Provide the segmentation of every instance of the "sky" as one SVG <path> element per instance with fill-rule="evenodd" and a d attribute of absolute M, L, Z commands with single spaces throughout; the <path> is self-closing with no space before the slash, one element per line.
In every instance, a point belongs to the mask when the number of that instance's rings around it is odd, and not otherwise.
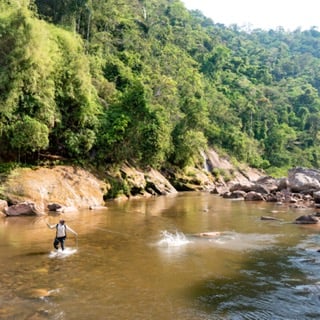
<path fill-rule="evenodd" d="M 303 30 L 315 27 L 320 31 L 320 0 L 235 0 L 182 0 L 188 10 L 198 9 L 206 16 L 212 19 L 214 23 L 221 23 L 227 26 L 233 24 L 237 24 L 238 26 L 250 29 L 259 28 L 267 30 L 282 27 L 286 30 L 291 31 L 300 28 Z"/>

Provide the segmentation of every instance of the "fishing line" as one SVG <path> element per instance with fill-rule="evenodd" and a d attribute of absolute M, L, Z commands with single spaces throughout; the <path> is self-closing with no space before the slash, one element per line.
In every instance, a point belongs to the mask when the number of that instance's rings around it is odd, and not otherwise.
<path fill-rule="evenodd" d="M 78 249 L 78 236 L 75 236 L 75 241 L 76 249 Z"/>
<path fill-rule="evenodd" d="M 117 231 L 113 231 L 109 229 L 107 229 L 101 228 L 97 227 L 92 228 L 94 229 L 110 233 L 119 234 L 125 236 L 129 236 L 129 235 L 128 233 L 124 233 Z"/>

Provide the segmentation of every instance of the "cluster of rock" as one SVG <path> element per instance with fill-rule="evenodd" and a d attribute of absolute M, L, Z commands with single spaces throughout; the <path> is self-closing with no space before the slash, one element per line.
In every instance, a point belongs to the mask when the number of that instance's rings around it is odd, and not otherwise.
<path fill-rule="evenodd" d="M 255 180 L 261 176 L 259 172 L 250 168 L 235 168 L 228 159 L 220 157 L 214 150 L 210 150 L 202 154 L 204 163 L 202 168 L 191 167 L 186 170 L 180 170 L 176 168 L 166 168 L 161 172 L 151 168 L 142 170 L 125 162 L 120 168 L 110 168 L 102 172 L 98 172 L 94 175 L 78 167 L 70 166 L 60 166 L 42 167 L 34 169 L 22 168 L 14 170 L 2 185 L 2 194 L 7 201 L 0 201 L 0 211 L 8 216 L 45 214 L 49 211 L 60 212 L 76 211 L 77 209 L 84 208 L 94 209 L 105 208 L 105 200 L 110 198 L 116 200 L 174 194 L 180 191 L 210 191 L 214 188 L 226 190 L 227 186 L 225 182 L 227 175 L 233 182 L 244 182 Z M 223 174 L 218 178 L 213 172 L 214 168 Z"/>
<path fill-rule="evenodd" d="M 230 199 L 243 199 L 247 201 L 259 201 L 276 202 L 279 204 L 286 203 L 295 208 L 311 208 L 320 209 L 320 171 L 315 169 L 299 168 L 293 168 L 288 173 L 288 177 L 279 179 L 273 178 L 269 176 L 262 177 L 253 182 L 237 183 L 232 185 L 229 190 L 221 194 L 222 197 Z M 314 224 L 319 222 L 319 213 L 316 212 L 315 214 L 302 216 L 295 220 L 296 223 L 310 223 Z"/>
<path fill-rule="evenodd" d="M 41 215 L 45 212 L 39 209 L 35 203 L 31 201 L 26 201 L 15 204 L 9 206 L 6 200 L 0 200 L 0 209 L 6 216 L 10 216 L 33 215 Z M 71 211 L 77 211 L 76 207 L 72 206 L 67 207 L 58 203 L 49 203 L 47 206 L 46 211 L 60 213 L 65 213 Z M 91 210 L 106 209 L 106 206 L 100 205 L 92 205 L 87 208 Z"/>
<path fill-rule="evenodd" d="M 133 167 L 126 163 L 124 163 L 116 174 L 114 172 L 112 177 L 118 179 L 118 181 L 127 185 L 131 196 L 153 196 L 166 195 L 170 194 L 177 193 L 177 191 L 168 180 L 167 178 L 158 171 L 154 169 L 150 168 L 147 170 L 143 171 L 137 168 Z M 127 197 L 127 195 L 124 196 Z"/>
<path fill-rule="evenodd" d="M 131 166 L 124 164 L 112 178 L 125 184 L 130 191 L 129 195 L 122 195 L 126 198 L 131 197 L 165 195 L 187 190 L 199 190 L 217 193 L 227 199 L 242 199 L 246 201 L 262 201 L 284 203 L 296 208 L 320 208 L 320 171 L 315 169 L 295 168 L 290 170 L 287 177 L 279 179 L 261 175 L 257 172 L 248 169 L 244 170 L 233 171 L 233 179 L 227 182 L 215 178 L 207 171 L 194 169 L 189 178 L 185 175 L 180 175 L 175 172 L 171 173 L 169 171 L 164 173 L 151 169 L 145 172 Z M 111 186 L 106 179 L 100 179 L 85 170 L 73 167 L 62 166 L 53 168 L 23 169 L 15 171 L 2 187 L 8 201 L 0 200 L 0 211 L 8 216 L 29 215 L 39 215 L 49 211 L 62 212 L 75 211 L 80 208 L 88 208 L 94 210 L 102 208 L 106 208 L 104 198 Z M 316 214 L 297 218 L 296 223 L 319 223 L 319 217 Z M 212 166 L 220 164 L 217 155 L 212 151 L 207 161 Z M 225 160 L 224 170 L 234 170 Z"/>
<path fill-rule="evenodd" d="M 51 212 L 63 213 L 73 211 L 84 208 L 93 210 L 106 209 L 104 197 L 112 187 L 104 177 L 99 178 L 88 172 L 82 169 L 70 166 L 57 166 L 50 168 L 38 168 L 34 170 L 25 168 L 14 171 L 3 185 L 3 193 L 8 201 L 4 200 L 0 200 L 0 211 L 7 216 L 34 215 L 39 215 Z M 174 193 L 178 192 L 164 176 L 154 169 L 150 169 L 145 172 L 131 166 L 124 164 L 116 174 L 112 178 L 127 186 L 130 191 L 130 197 L 165 195 Z M 123 198 L 128 198 L 128 195 L 123 195 Z"/>

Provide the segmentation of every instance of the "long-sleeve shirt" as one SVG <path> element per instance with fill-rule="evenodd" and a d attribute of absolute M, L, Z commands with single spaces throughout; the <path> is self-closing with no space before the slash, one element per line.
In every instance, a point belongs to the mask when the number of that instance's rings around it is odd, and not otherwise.
<path fill-rule="evenodd" d="M 56 228 L 57 232 L 56 233 L 56 237 L 60 238 L 61 237 L 65 237 L 66 235 L 66 230 L 67 230 L 76 235 L 78 234 L 71 228 L 68 225 L 64 224 L 59 224 L 61 223 L 53 225 L 47 224 L 47 226 L 51 229 L 52 229 Z"/>

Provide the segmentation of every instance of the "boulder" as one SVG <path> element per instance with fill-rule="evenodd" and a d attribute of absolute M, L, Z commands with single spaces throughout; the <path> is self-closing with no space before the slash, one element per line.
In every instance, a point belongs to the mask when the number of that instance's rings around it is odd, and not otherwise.
<path fill-rule="evenodd" d="M 153 169 L 150 169 L 145 175 L 146 184 L 146 188 L 149 193 L 154 194 L 154 193 L 160 195 L 172 194 L 177 193 L 177 191 L 164 176 L 157 171 Z"/>
<path fill-rule="evenodd" d="M 313 199 L 316 204 L 320 204 L 320 191 L 315 191 L 317 192 L 313 192 Z"/>
<path fill-rule="evenodd" d="M 62 211 L 62 207 L 63 208 L 60 204 L 56 203 L 49 203 L 47 207 L 49 211 L 59 212 Z"/>
<path fill-rule="evenodd" d="M 292 192 L 304 193 L 308 192 L 309 194 L 310 192 L 320 190 L 320 171 L 315 169 L 299 168 L 295 168 L 288 171 L 288 185 Z"/>
<path fill-rule="evenodd" d="M 234 199 L 240 199 L 245 197 L 246 193 L 245 191 L 239 190 L 234 190 L 236 191 L 228 192 L 227 192 L 223 194 L 223 198 Z"/>
<path fill-rule="evenodd" d="M 283 220 L 270 216 L 261 216 L 260 220 L 261 218 L 261 220 L 276 221 L 281 221 Z"/>
<path fill-rule="evenodd" d="M 285 198 L 285 196 L 280 192 L 275 192 L 277 193 L 272 193 L 268 194 L 265 196 L 265 200 L 268 202 L 275 202 L 280 203 L 284 202 Z"/>
<path fill-rule="evenodd" d="M 5 208 L 5 213 L 7 216 L 11 216 L 30 215 L 37 215 L 37 211 L 35 208 L 35 204 L 30 202 L 24 202 L 14 205 L 10 206 Z"/>
<path fill-rule="evenodd" d="M 281 200 L 278 200 L 277 196 L 275 195 L 277 194 L 268 194 L 267 196 L 266 194 L 265 201 L 270 202 L 281 202 Z"/>
<path fill-rule="evenodd" d="M 251 191 L 249 192 L 245 195 L 245 196 L 244 200 L 247 201 L 263 201 L 265 200 L 262 194 L 252 191 Z"/>
<path fill-rule="evenodd" d="M 313 215 L 303 215 L 295 219 L 295 223 L 298 224 L 317 224 L 319 222 L 319 218 Z"/>
<path fill-rule="evenodd" d="M 237 191 L 235 190 L 240 191 L 248 192 L 252 191 L 255 186 L 255 183 L 248 181 L 244 183 L 237 183 L 231 186 L 230 188 L 230 192 Z"/>
<path fill-rule="evenodd" d="M 130 166 L 127 164 L 123 164 L 120 169 L 121 177 L 122 179 L 126 181 L 130 189 L 131 194 L 134 195 L 143 194 L 146 187 L 146 182 L 145 177 L 143 172 L 135 168 Z"/>
<path fill-rule="evenodd" d="M 258 192 L 263 193 L 267 193 L 274 192 L 278 190 L 281 183 L 281 181 L 280 179 L 276 179 L 270 176 L 264 176 L 255 181 L 255 185 L 260 187 L 262 190 L 266 190 L 263 192 L 258 191 L 258 189 L 254 189 L 252 190 Z"/>
<path fill-rule="evenodd" d="M 241 190 L 247 192 L 253 191 L 257 193 L 263 194 L 265 195 L 280 190 L 279 187 L 281 183 L 281 179 L 276 179 L 269 176 L 264 176 L 262 177 L 261 177 L 255 181 L 247 181 L 243 183 L 237 183 L 230 187 L 231 192 L 235 190 Z"/>
<path fill-rule="evenodd" d="M 251 191 L 255 191 L 254 192 L 266 195 L 270 193 L 270 191 L 266 186 L 262 185 L 256 183 L 252 189 Z"/>
<path fill-rule="evenodd" d="M 104 201 L 103 197 L 108 187 L 106 183 L 100 180 L 93 174 L 81 168 L 69 166 L 57 166 L 49 168 L 41 167 L 35 169 L 27 168 L 18 168 L 13 171 L 2 186 L 2 192 L 10 202 L 15 204 L 32 201 L 39 212 L 44 212 L 51 204 L 56 211 L 59 206 L 67 207 L 88 208 L 89 205 L 104 205 Z"/>
<path fill-rule="evenodd" d="M 221 195 L 222 197 L 226 199 L 227 199 L 231 198 L 231 194 L 233 194 L 229 191 L 226 191 L 222 194 Z"/>
<path fill-rule="evenodd" d="M 244 183 L 237 183 L 230 187 L 230 191 L 232 192 L 236 190 L 240 190 L 246 192 L 254 191 L 254 192 L 262 194 L 266 194 L 270 193 L 270 190 L 267 185 L 261 184 L 257 182 L 252 182 L 248 181 Z M 275 190 L 277 187 L 276 185 Z"/>
<path fill-rule="evenodd" d="M 215 194 L 219 194 L 221 195 L 227 192 L 228 191 L 228 187 L 227 186 L 222 184 L 217 184 L 219 185 L 215 185 L 213 189 L 210 192 L 210 193 Z"/>
<path fill-rule="evenodd" d="M 289 185 L 289 181 L 287 177 L 282 177 L 284 178 L 281 178 L 277 180 L 278 186 L 278 190 L 284 190 L 288 189 Z"/>

